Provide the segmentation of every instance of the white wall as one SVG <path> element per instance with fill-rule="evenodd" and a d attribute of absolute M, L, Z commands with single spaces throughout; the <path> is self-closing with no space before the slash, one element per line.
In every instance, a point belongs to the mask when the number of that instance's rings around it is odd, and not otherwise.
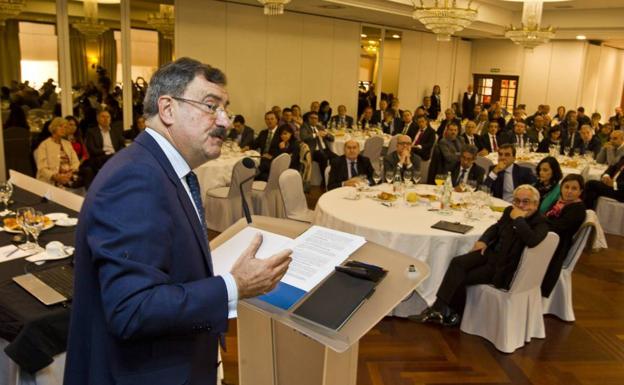
<path fill-rule="evenodd" d="M 311 101 L 327 99 L 334 108 L 340 104 L 346 105 L 349 113 L 354 114 L 357 107 L 357 87 L 360 47 L 360 24 L 356 23 L 308 15 L 288 13 L 277 17 L 265 17 L 261 8 L 207 0 L 176 0 L 176 26 L 175 37 L 176 57 L 189 56 L 217 67 L 227 74 L 232 112 L 243 114 L 250 125 L 258 130 L 264 127 L 263 114 L 274 105 L 287 106 L 298 103 L 305 113 L 308 109 Z"/>
<path fill-rule="evenodd" d="M 450 42 L 437 42 L 434 34 L 410 31 L 404 31 L 402 39 L 399 81 L 399 91 L 398 95 L 402 108 L 413 110 L 422 104 L 423 97 L 431 94 L 433 86 L 437 83 L 441 88 L 442 110 L 449 107 L 452 102 L 457 100 L 458 91 L 465 89 L 471 77 L 469 68 L 472 43 L 455 38 Z"/>
<path fill-rule="evenodd" d="M 401 41 L 397 39 L 389 38 L 384 39 L 383 54 L 382 85 L 382 92 L 387 93 L 391 93 L 396 96 L 398 93 L 399 72 L 401 56 Z"/>

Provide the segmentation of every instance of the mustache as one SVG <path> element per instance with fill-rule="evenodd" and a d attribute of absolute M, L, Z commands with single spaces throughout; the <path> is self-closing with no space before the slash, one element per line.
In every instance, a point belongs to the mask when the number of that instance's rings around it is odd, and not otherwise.
<path fill-rule="evenodd" d="M 227 134 L 227 128 L 224 126 L 217 126 L 216 128 L 212 130 L 209 134 L 210 137 L 214 137 L 224 140 Z"/>

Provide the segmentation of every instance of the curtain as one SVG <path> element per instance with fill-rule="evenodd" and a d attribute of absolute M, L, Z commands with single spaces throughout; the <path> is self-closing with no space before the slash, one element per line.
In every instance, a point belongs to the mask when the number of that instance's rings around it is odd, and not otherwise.
<path fill-rule="evenodd" d="M 84 86 L 88 80 L 88 70 L 86 54 L 86 38 L 77 30 L 70 26 L 70 46 L 71 70 L 73 85 L 80 84 Z"/>
<path fill-rule="evenodd" d="M 162 34 L 158 31 L 158 66 L 160 67 L 172 61 L 173 53 L 173 44 L 171 40 L 164 38 Z"/>
<path fill-rule="evenodd" d="M 19 39 L 19 24 L 17 20 L 11 20 L 6 20 L 5 26 L 0 28 L 0 84 L 3 85 L 10 86 L 11 81 L 13 80 L 21 82 L 21 66 L 20 62 L 21 58 Z"/>
<path fill-rule="evenodd" d="M 114 36 L 114 31 L 111 29 L 109 29 L 100 36 L 99 41 L 99 48 L 100 66 L 106 70 L 111 81 L 111 85 L 113 88 L 116 83 L 117 59 L 117 55 L 116 44 Z"/>

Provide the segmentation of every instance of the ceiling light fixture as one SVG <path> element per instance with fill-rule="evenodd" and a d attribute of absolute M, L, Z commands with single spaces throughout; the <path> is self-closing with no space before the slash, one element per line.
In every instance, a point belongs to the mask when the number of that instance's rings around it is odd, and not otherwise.
<path fill-rule="evenodd" d="M 420 6 L 417 6 L 416 1 L 412 0 L 414 5 L 413 18 L 421 22 L 425 27 L 433 32 L 437 35 L 437 41 L 450 41 L 450 36 L 462 30 L 471 24 L 476 18 L 477 14 L 477 10 L 471 8 L 472 0 L 469 0 L 466 8 L 459 8 L 456 4 L 456 0 L 435 0 L 432 6 L 426 7 L 423 0 L 419 0 Z"/>
<path fill-rule="evenodd" d="M 520 26 L 516 26 L 512 25 L 506 30 L 505 37 L 510 39 L 516 44 L 520 45 L 529 50 L 530 50 L 542 44 L 548 43 L 555 35 L 555 29 L 550 26 L 542 29 L 540 25 L 542 16 L 543 0 L 526 0 L 523 5 L 522 21 Z"/>
<path fill-rule="evenodd" d="M 87 40 L 95 41 L 101 35 L 109 29 L 104 23 L 98 20 L 98 2 L 95 0 L 85 0 L 83 4 L 84 12 L 84 20 L 72 24 L 74 28 L 75 28 L 87 38 Z"/>
<path fill-rule="evenodd" d="M 0 0 L 0 26 L 4 26 L 6 20 L 14 18 L 21 13 L 25 5 L 25 0 Z"/>
<path fill-rule="evenodd" d="M 257 0 L 264 5 L 264 14 L 268 16 L 274 16 L 283 14 L 284 10 L 284 5 L 289 3 L 292 0 Z"/>
<path fill-rule="evenodd" d="M 400 37 L 401 36 L 397 34 L 393 34 L 392 37 L 395 39 L 399 39 Z"/>
<path fill-rule="evenodd" d="M 585 40 L 587 39 L 585 35 L 577 35 L 576 38 L 578 40 Z"/>
<path fill-rule="evenodd" d="M 153 13 L 149 14 L 147 20 L 147 24 L 154 28 L 162 34 L 163 38 L 170 40 L 173 40 L 174 36 L 174 6 L 170 5 L 160 4 L 160 8 L 159 13 Z"/>
<path fill-rule="evenodd" d="M 361 36 L 361 38 L 367 38 L 367 34 L 362 33 Z"/>

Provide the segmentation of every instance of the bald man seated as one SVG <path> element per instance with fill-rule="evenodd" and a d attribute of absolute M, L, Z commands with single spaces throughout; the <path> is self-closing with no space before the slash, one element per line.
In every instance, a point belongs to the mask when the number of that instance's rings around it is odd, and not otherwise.
<path fill-rule="evenodd" d="M 397 150 L 386 155 L 384 159 L 384 171 L 393 171 L 399 168 L 402 176 L 405 170 L 411 170 L 414 175 L 420 173 L 421 157 L 412 152 L 412 138 L 408 135 L 400 135 L 397 139 Z"/>
<path fill-rule="evenodd" d="M 370 184 L 374 184 L 372 177 L 374 171 L 371 162 L 367 157 L 360 155 L 360 146 L 358 142 L 354 140 L 347 140 L 344 145 L 344 155 L 334 158 L 331 162 L 331 167 L 328 180 L 327 190 L 331 190 L 343 186 L 354 186 L 361 181 L 363 174 Z"/>

